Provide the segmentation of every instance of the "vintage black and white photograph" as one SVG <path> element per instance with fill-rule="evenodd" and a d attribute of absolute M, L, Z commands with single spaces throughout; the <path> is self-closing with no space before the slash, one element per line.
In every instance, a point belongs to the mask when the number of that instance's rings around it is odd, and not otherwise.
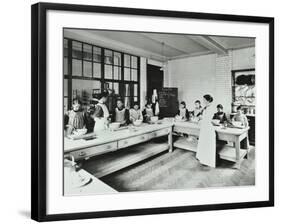
<path fill-rule="evenodd" d="M 228 188 L 250 186 L 255 186 L 256 165 L 255 158 L 255 117 L 256 111 L 255 64 L 255 37 L 180 33 L 162 33 L 137 31 L 88 29 L 65 27 L 63 31 L 63 66 L 62 70 L 63 84 L 63 111 L 64 121 L 62 128 L 64 135 L 63 148 L 64 158 L 64 179 L 63 188 L 64 196 L 107 194 L 114 194 L 122 192 L 169 191 L 210 188 Z"/>

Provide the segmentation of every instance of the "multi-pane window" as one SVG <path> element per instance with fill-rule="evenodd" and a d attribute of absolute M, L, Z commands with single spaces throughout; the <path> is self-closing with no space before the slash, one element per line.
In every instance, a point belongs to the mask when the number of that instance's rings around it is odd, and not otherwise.
<path fill-rule="evenodd" d="M 65 80 L 64 89 L 65 105 L 69 110 L 71 101 L 75 97 L 82 99 L 83 104 L 87 104 L 92 97 L 96 97 L 96 94 L 108 89 L 111 94 L 109 99 L 112 100 L 112 96 L 117 96 L 123 98 L 127 107 L 131 107 L 134 102 L 139 103 L 139 84 L 140 86 L 139 77 L 140 72 L 139 63 L 139 57 L 132 55 L 104 48 L 91 44 L 64 38 L 64 76 Z"/>

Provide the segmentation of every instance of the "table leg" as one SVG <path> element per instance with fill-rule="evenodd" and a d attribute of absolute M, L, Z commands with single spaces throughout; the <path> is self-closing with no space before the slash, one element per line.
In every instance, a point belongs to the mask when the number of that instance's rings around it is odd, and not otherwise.
<path fill-rule="evenodd" d="M 245 158 L 248 159 L 248 155 L 250 147 L 249 146 L 249 142 L 248 133 L 245 138 L 242 140 L 240 144 L 241 148 L 247 150 L 247 154 L 246 154 Z"/>
<path fill-rule="evenodd" d="M 236 168 L 240 169 L 240 142 L 239 137 L 236 137 L 235 139 L 235 143 L 236 157 Z"/>
<path fill-rule="evenodd" d="M 174 151 L 173 150 L 173 146 L 172 133 L 172 129 L 171 127 L 168 137 L 169 151 L 170 152 Z"/>

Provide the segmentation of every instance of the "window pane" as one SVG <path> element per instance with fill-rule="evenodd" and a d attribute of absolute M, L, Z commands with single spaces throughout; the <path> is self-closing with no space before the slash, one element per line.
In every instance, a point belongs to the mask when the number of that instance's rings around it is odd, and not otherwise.
<path fill-rule="evenodd" d="M 138 73 L 137 75 L 137 70 L 133 69 L 131 69 L 131 76 L 132 74 L 131 79 L 133 81 L 138 81 L 138 75 L 137 77 Z"/>
<path fill-rule="evenodd" d="M 64 97 L 67 97 L 68 95 L 68 79 L 64 79 Z"/>
<path fill-rule="evenodd" d="M 92 77 L 92 62 L 84 61 L 83 63 L 84 69 L 83 67 L 84 71 L 83 69 L 84 75 L 84 76 L 88 77 Z"/>
<path fill-rule="evenodd" d="M 92 58 L 92 46 L 87 44 L 84 44 L 83 47 L 83 58 L 86 60 L 90 60 L 91 62 Z"/>
<path fill-rule="evenodd" d="M 114 79 L 117 80 L 121 80 L 121 67 L 114 66 Z"/>
<path fill-rule="evenodd" d="M 113 55 L 112 57 L 113 52 L 110 50 L 105 50 L 104 53 L 104 63 L 109 64 L 113 64 L 113 57 L 112 59 Z"/>
<path fill-rule="evenodd" d="M 130 69 L 129 68 L 125 68 L 124 71 L 124 80 L 128 80 L 129 82 L 130 78 Z"/>
<path fill-rule="evenodd" d="M 78 98 L 82 100 L 82 98 L 87 101 L 91 98 L 92 98 L 93 93 L 101 90 L 101 82 L 99 81 L 93 80 L 88 80 L 72 79 L 72 88 L 73 98 Z"/>
<path fill-rule="evenodd" d="M 65 58 L 64 56 L 64 63 L 63 61 L 64 66 L 63 71 L 64 75 L 68 75 L 68 58 Z"/>
<path fill-rule="evenodd" d="M 66 39 L 64 39 L 64 56 L 67 57 L 68 57 L 68 40 Z"/>
<path fill-rule="evenodd" d="M 94 47 L 93 50 L 94 61 L 97 62 L 101 62 L 101 48 L 97 47 Z"/>
<path fill-rule="evenodd" d="M 136 84 L 134 84 L 134 96 L 138 96 L 138 85 Z"/>
<path fill-rule="evenodd" d="M 130 67 L 130 55 L 125 54 L 124 57 L 124 66 L 126 67 Z"/>
<path fill-rule="evenodd" d="M 137 57 L 133 56 L 132 57 L 132 66 L 133 68 L 137 68 L 138 67 L 137 64 Z"/>
<path fill-rule="evenodd" d="M 73 58 L 82 59 L 82 43 L 74 41 L 72 43 L 72 56 Z"/>
<path fill-rule="evenodd" d="M 114 65 L 122 66 L 121 65 L 121 53 L 114 52 Z"/>
<path fill-rule="evenodd" d="M 72 59 L 72 75 L 77 76 L 82 76 L 82 60 Z"/>
<path fill-rule="evenodd" d="M 114 83 L 113 86 L 113 88 L 115 92 L 115 94 L 119 94 L 119 83 Z"/>
<path fill-rule="evenodd" d="M 138 97 L 134 97 L 134 102 L 138 102 Z"/>
<path fill-rule="evenodd" d="M 105 79 L 112 79 L 113 78 L 112 75 L 112 66 L 110 65 L 105 65 Z"/>
<path fill-rule="evenodd" d="M 100 78 L 101 76 L 101 64 L 97 63 L 94 63 L 94 78 Z"/>

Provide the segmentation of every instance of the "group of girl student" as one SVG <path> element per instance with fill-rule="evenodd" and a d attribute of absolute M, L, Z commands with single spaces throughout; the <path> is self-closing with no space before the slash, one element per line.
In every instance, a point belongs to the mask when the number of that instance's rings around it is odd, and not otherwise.
<path fill-rule="evenodd" d="M 182 120 L 190 120 L 191 116 L 195 117 L 200 118 L 201 115 L 202 117 L 203 111 L 203 107 L 202 109 L 201 102 L 198 100 L 195 101 L 195 106 L 193 111 L 188 111 L 185 101 L 182 101 L 180 104 L 180 106 L 178 111 L 176 115 L 176 117 L 180 118 Z"/>
<path fill-rule="evenodd" d="M 88 133 L 95 131 L 104 130 L 105 125 L 108 123 L 109 113 L 109 112 L 106 105 L 105 105 L 108 95 L 107 91 L 103 93 L 101 94 L 100 99 L 96 100 L 96 102 L 87 106 L 87 110 L 85 111 L 83 110 L 81 101 L 80 100 L 75 98 L 72 103 L 72 108 L 71 110 L 66 112 L 64 120 L 65 124 L 66 132 L 67 136 L 72 134 L 74 130 L 86 128 Z"/>

